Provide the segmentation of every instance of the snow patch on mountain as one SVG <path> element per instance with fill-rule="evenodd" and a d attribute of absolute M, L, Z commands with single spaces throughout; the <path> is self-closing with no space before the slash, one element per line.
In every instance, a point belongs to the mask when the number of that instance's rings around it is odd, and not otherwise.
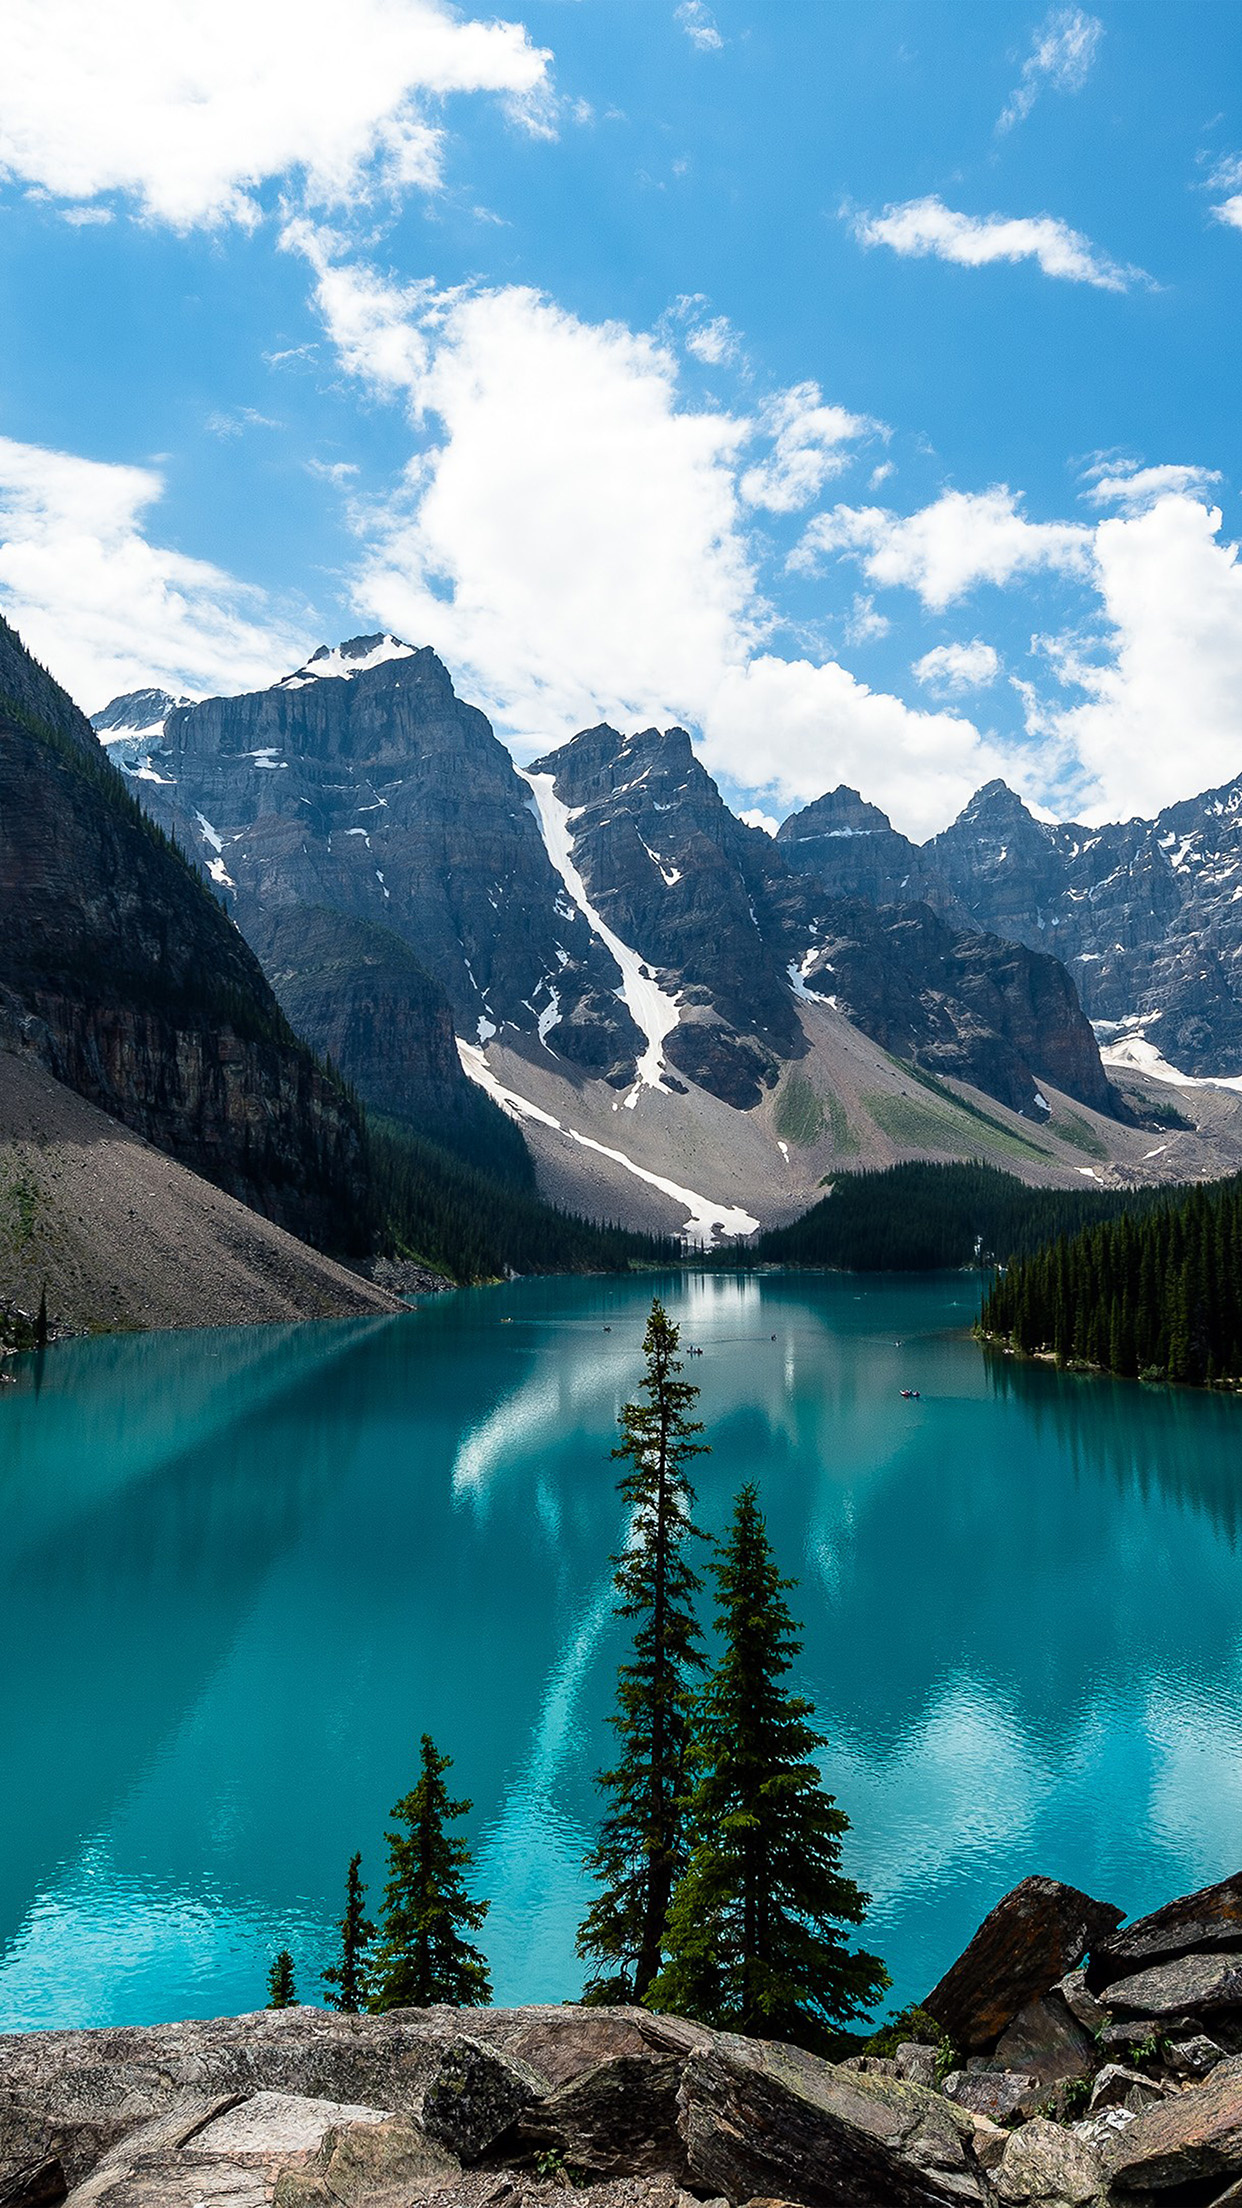
<path fill-rule="evenodd" d="M 275 687 L 285 689 L 297 689 L 321 679 L 350 679 L 389 661 L 414 656 L 415 648 L 386 633 L 378 636 L 351 639 L 335 647 L 321 646 L 302 667 L 280 681 Z"/>
<path fill-rule="evenodd" d="M 464 1071 L 498 1104 L 513 1117 L 530 1119 L 560 1134 L 581 1147 L 601 1155 L 686 1208 L 687 1218 L 682 1234 L 693 1244 L 709 1246 L 720 1236 L 743 1236 L 758 1232 L 759 1221 L 740 1207 L 719 1204 L 643 1167 L 620 1150 L 601 1143 L 571 1127 L 501 1084 L 487 1063 L 482 1050 L 458 1038 L 458 1052 Z"/>
<path fill-rule="evenodd" d="M 572 823 L 576 815 L 555 794 L 555 775 L 517 769 L 532 791 L 531 808 L 538 820 L 549 859 L 565 885 L 571 899 L 615 961 L 622 975 L 621 996 L 648 1045 L 637 1062 L 637 1080 L 624 1101 L 627 1108 L 634 1109 L 640 1089 L 645 1086 L 669 1094 L 664 1078 L 664 1040 L 677 1025 L 680 1016 L 677 1001 L 658 986 L 642 958 L 615 935 L 593 905 L 573 859 Z"/>

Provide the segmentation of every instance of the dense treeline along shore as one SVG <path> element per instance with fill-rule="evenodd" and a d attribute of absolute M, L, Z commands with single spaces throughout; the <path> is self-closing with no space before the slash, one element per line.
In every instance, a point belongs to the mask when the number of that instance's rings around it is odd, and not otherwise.
<path fill-rule="evenodd" d="M 1035 1252 L 1054 1238 L 1127 1214 L 1140 1214 L 1169 1199 L 1167 1189 L 1085 1190 L 1030 1185 L 988 1164 L 909 1162 L 878 1171 L 834 1174 L 830 1194 L 790 1224 L 767 1231 L 746 1244 L 733 1243 L 713 1255 L 711 1264 L 724 1268 L 760 1264 L 859 1271 L 917 1271 L 1003 1263 Z"/>
<path fill-rule="evenodd" d="M 1012 1266 L 992 1284 L 984 1300 L 979 1321 L 980 1335 L 1025 1354 L 1054 1356 L 1060 1363 L 1081 1364 L 1123 1376 L 1196 1384 L 1238 1384 L 1242 1377 L 1242 1176 L 1192 1189 L 1171 1202 L 1166 1194 L 1141 1217 L 1130 1213 L 1054 1242 Z"/>

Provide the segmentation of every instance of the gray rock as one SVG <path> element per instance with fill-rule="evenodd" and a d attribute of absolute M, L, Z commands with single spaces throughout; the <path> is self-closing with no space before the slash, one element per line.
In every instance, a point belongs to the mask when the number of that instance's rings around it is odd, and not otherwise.
<path fill-rule="evenodd" d="M 1052 1991 L 1061 1996 L 1070 2014 L 1092 2039 L 1110 2023 L 1110 2011 L 1097 1999 L 1088 1986 L 1086 1970 L 1079 1969 L 1065 1974 Z"/>
<path fill-rule="evenodd" d="M 1093 2116 L 1112 2106 L 1121 2106 L 1138 2113 L 1164 2098 L 1162 2088 L 1152 2079 L 1122 2065 L 1109 2063 L 1101 2069 L 1094 2082 L 1088 2107 L 1088 2116 Z"/>
<path fill-rule="evenodd" d="M 994 2060 L 1011 2068 L 1032 2071 L 1045 2086 L 1084 2074 L 1091 2068 L 1097 2051 L 1093 2038 L 1074 2017 L 1060 1994 L 1055 1989 L 1019 2012 L 997 2044 Z"/>
<path fill-rule="evenodd" d="M 443 2043 L 434 2056 L 417 2102 L 418 2122 L 427 2136 L 467 2162 L 477 2161 L 510 2130 L 524 2109 L 542 2097 L 543 2083 L 536 2074 L 514 2057 L 485 2046 L 463 2033 Z"/>
<path fill-rule="evenodd" d="M 984 2117 L 997 2126 L 1009 2125 L 1017 2118 L 1033 2114 L 1042 2093 L 1041 2081 L 1031 2073 L 1009 2069 L 951 2074 L 944 2082 L 944 2095 L 974 2115 Z"/>
<path fill-rule="evenodd" d="M 1105 2180 L 1104 2162 L 1089 2144 L 1063 2127 L 1037 2117 L 1012 2134 L 992 2179 L 998 2199 L 1009 2208 L 1010 2204 L 1045 2203 L 1047 2208 L 1084 2208 L 1103 2199 Z"/>
<path fill-rule="evenodd" d="M 939 2059 L 939 2048 L 925 2044 L 911 2041 L 898 2044 L 895 2057 L 896 2075 L 934 2091 L 937 2086 L 937 2067 Z"/>
<path fill-rule="evenodd" d="M 411 2200 L 444 2191 L 462 2177 L 454 2157 L 427 2140 L 422 2132 L 400 2117 L 364 2125 L 349 2124 L 329 2129 L 309 2168 L 281 2171 L 274 2193 L 275 2208 L 407 2208 Z"/>
<path fill-rule="evenodd" d="M 722 2192 L 734 2203 L 761 2197 L 791 2198 L 818 2208 L 941 2208 L 948 2203 L 984 2203 L 988 2192 L 973 2151 L 973 2126 L 966 2113 L 910 2082 L 846 2071 L 792 2047 L 759 2043 L 721 2034 L 687 2061 L 681 2096 L 681 2124 L 692 2182 Z"/>
<path fill-rule="evenodd" d="M 0 2167 L 0 2208 L 51 2208 L 65 2199 L 67 2190 L 64 2169 L 58 2157 L 52 2156 L 30 2163 Z"/>
<path fill-rule="evenodd" d="M 1160 1909 L 1124 1926 L 1093 1949 L 1089 1977 L 1097 1991 L 1116 1978 L 1131 1975 L 1137 1970 L 1190 1953 L 1242 1949 L 1242 1872 L 1232 1877 L 1168 1903 Z"/>
<path fill-rule="evenodd" d="M 1132 2015 L 1157 2020 L 1179 2016 L 1242 2008 L 1242 1956 L 1226 1953 L 1188 1955 L 1113 1981 L 1108 1988 L 1110 2005 L 1122 2020 Z"/>
<path fill-rule="evenodd" d="M 525 2113 L 520 2124 L 520 2137 L 530 2143 L 558 2149 L 569 2165 L 610 2176 L 651 2175 L 663 2170 L 681 2178 L 685 2173 L 685 2153 L 677 2128 L 678 2094 L 683 2062 L 677 2057 L 647 2053 L 619 2055 L 574 2080 Z"/>
<path fill-rule="evenodd" d="M 1224 2058 L 1224 2049 L 1208 2036 L 1201 2033 L 1187 2038 L 1168 2042 L 1165 2049 L 1165 2059 L 1171 2068 L 1201 2077 L 1205 2076 Z"/>
<path fill-rule="evenodd" d="M 1134 2118 L 1108 2149 L 1107 2164 L 1116 2189 L 1159 2191 L 1217 2178 L 1222 2188 L 1242 2173 L 1242 2066 L 1224 2063 L 1201 2085 L 1176 2093 Z"/>

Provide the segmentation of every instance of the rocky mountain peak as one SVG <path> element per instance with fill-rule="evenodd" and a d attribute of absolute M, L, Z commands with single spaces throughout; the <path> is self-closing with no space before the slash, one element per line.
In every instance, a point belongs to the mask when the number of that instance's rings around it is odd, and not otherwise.
<path fill-rule="evenodd" d="M 120 736 L 157 736 L 161 731 L 173 710 L 191 705 L 194 701 L 186 695 L 176 697 L 161 688 L 144 688 L 115 697 L 92 721 L 95 731 L 105 743 Z"/>
<path fill-rule="evenodd" d="M 784 821 L 777 832 L 776 842 L 783 847 L 795 845 L 808 839 L 894 833 L 889 817 L 879 808 L 863 799 L 858 791 L 846 785 L 839 785 Z"/>

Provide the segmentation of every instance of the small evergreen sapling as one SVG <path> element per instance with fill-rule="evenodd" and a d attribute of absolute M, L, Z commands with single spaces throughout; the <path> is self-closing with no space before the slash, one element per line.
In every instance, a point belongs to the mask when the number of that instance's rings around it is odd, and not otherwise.
<path fill-rule="evenodd" d="M 784 1594 L 795 1583 L 778 1575 L 753 1484 L 739 1493 L 729 1536 L 714 1564 L 723 1652 L 701 1698 L 696 1758 L 701 1773 L 689 1808 L 693 1851 L 672 1903 L 665 1939 L 666 1961 L 647 2004 L 752 2036 L 826 2049 L 839 2028 L 862 2013 L 890 1982 L 878 1957 L 847 1948 L 842 1926 L 862 1924 L 869 1898 L 840 1869 L 840 1844 L 849 1821 L 823 1787 L 814 1756 L 825 1740 L 812 1729 L 813 1706 L 783 1683 L 801 1646 Z"/>
<path fill-rule="evenodd" d="M 687 1415 L 699 1395 L 697 1387 L 680 1379 L 679 1330 L 654 1298 L 644 1342 L 646 1369 L 640 1390 L 647 1400 L 627 1403 L 620 1412 L 621 1444 L 611 1453 L 631 1466 L 618 1484 L 629 1513 L 631 1543 L 615 1565 L 616 1615 L 635 1622 L 632 1656 L 619 1667 L 614 1725 L 620 1744 L 618 1762 L 595 1782 L 612 1798 L 588 1866 L 603 1889 L 578 1931 L 577 1952 L 604 1965 L 587 1997 L 642 2000 L 659 1971 L 665 1922 L 672 1891 L 684 1861 L 684 1804 L 693 1676 L 703 1665 L 693 1601 L 700 1584 L 684 1553 L 697 1530 L 691 1519 L 694 1496 L 683 1467 L 706 1447 L 694 1438 L 704 1429 Z"/>
<path fill-rule="evenodd" d="M 361 1852 L 352 1855 L 347 1872 L 345 1915 L 340 1923 L 341 1945 L 339 1962 L 323 1970 L 323 1980 L 332 1989 L 326 1996 L 328 2004 L 347 2014 L 358 2014 L 367 2002 L 366 1950 L 374 1936 L 376 1926 L 364 1915 L 365 1886 L 360 1877 Z"/>
<path fill-rule="evenodd" d="M 281 1949 L 275 1957 L 269 1970 L 268 1983 L 269 1998 L 267 2005 L 269 2009 L 283 2009 L 298 2004 L 294 1976 L 294 1963 L 291 1953 L 286 1949 Z"/>
<path fill-rule="evenodd" d="M 471 1802 L 450 1800 L 442 1777 L 452 1766 L 450 1757 L 439 1755 L 429 1734 L 421 1739 L 421 1776 L 416 1786 L 390 1812 L 406 1829 L 388 1834 L 390 1874 L 385 1890 L 381 1936 L 371 1971 L 372 1989 L 366 2006 L 373 2014 L 401 2006 L 425 2006 L 438 2003 L 460 2006 L 487 2005 L 491 1999 L 491 1984 L 485 1956 L 464 1938 L 459 1927 L 477 1931 L 488 1913 L 490 1902 L 471 1900 L 461 1881 L 472 1860 L 468 1843 L 445 1832 L 446 1825 L 470 1812 Z"/>

